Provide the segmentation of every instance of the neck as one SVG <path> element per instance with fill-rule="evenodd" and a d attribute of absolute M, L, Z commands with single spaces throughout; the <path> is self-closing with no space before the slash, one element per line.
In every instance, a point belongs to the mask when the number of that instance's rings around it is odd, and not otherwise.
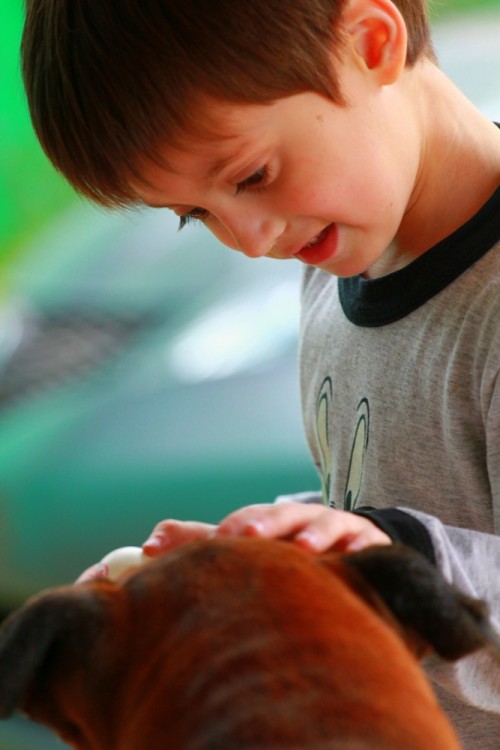
<path fill-rule="evenodd" d="M 464 95 L 432 63 L 422 63 L 417 84 L 420 94 L 421 127 L 423 132 L 420 168 L 410 204 L 396 241 L 401 247 L 414 248 L 417 253 L 424 251 L 457 229 L 474 215 L 500 185 L 500 130 L 474 107 Z"/>
<path fill-rule="evenodd" d="M 411 116 L 417 118 L 421 146 L 418 171 L 410 201 L 394 242 L 376 267 L 370 270 L 370 277 L 384 275 L 406 265 L 463 225 L 476 213 L 500 185 L 500 129 L 473 106 L 452 82 L 432 63 L 425 61 L 407 77 L 406 94 Z"/>

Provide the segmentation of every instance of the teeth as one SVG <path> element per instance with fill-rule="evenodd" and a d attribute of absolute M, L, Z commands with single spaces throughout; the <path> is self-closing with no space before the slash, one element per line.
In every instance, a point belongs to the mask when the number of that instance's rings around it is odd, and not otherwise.
<path fill-rule="evenodd" d="M 320 234 L 318 234 L 310 241 L 304 246 L 304 248 L 308 248 L 313 246 L 317 243 L 320 236 Z"/>
<path fill-rule="evenodd" d="M 328 229 L 328 227 L 326 227 L 304 246 L 304 249 L 309 248 L 314 246 L 319 243 L 318 242 L 322 240 L 326 233 Z"/>

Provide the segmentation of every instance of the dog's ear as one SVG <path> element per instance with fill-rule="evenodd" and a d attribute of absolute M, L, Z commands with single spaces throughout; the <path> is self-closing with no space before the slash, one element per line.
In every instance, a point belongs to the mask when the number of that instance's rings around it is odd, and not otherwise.
<path fill-rule="evenodd" d="M 106 615 L 106 608 L 102 599 L 94 594 L 94 588 L 82 585 L 51 590 L 34 598 L 6 619 L 0 631 L 0 718 L 6 719 L 17 711 L 31 712 L 31 703 L 36 703 L 41 695 L 41 700 L 47 699 L 52 677 L 61 666 L 61 661 L 81 661 L 83 667 L 91 644 L 98 638 Z"/>
<path fill-rule="evenodd" d="M 352 586 L 373 606 L 373 591 L 379 597 L 401 626 L 404 635 L 420 657 L 430 648 L 443 658 L 452 661 L 485 647 L 491 648 L 496 658 L 500 661 L 500 641 L 490 624 L 487 607 L 483 602 L 466 596 L 447 582 L 439 571 L 419 553 L 403 545 L 370 547 L 358 553 L 343 556 L 342 561 L 346 570 L 352 573 L 347 575 Z"/>

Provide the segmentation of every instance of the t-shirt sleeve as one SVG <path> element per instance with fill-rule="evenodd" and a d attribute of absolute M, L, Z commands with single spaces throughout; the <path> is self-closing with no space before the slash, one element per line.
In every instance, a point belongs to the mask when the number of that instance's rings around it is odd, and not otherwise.
<path fill-rule="evenodd" d="M 500 636 L 500 537 L 493 535 L 444 525 L 435 517 L 410 509 L 400 509 L 414 518 L 426 528 L 432 541 L 437 566 L 446 579 L 468 596 L 485 601 L 489 609 L 492 626 Z M 430 676 L 449 690 L 469 703 L 484 710 L 500 713 L 500 658 L 495 659 L 484 649 L 451 665 L 436 659 L 431 660 L 427 666 Z"/>

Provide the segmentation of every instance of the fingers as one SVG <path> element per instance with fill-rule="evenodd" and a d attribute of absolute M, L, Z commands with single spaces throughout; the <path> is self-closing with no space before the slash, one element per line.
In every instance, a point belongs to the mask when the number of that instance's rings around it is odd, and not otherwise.
<path fill-rule="evenodd" d="M 157 524 L 150 537 L 143 545 L 144 554 L 152 558 L 160 556 L 182 545 L 196 540 L 219 536 L 254 536 L 272 539 L 288 539 L 307 550 L 318 554 L 330 550 L 341 552 L 354 552 L 373 545 L 387 545 L 392 543 L 391 538 L 367 518 L 321 505 L 286 502 L 277 504 L 263 504 L 247 506 L 230 514 L 218 525 L 192 521 L 165 520 Z M 84 571 L 75 582 L 80 583 L 107 576 L 105 566 L 99 563 Z"/>
<path fill-rule="evenodd" d="M 351 513 L 332 509 L 325 509 L 323 513 L 313 520 L 295 537 L 295 541 L 303 547 L 317 553 L 333 550 L 343 553 L 355 552 L 373 545 L 387 545 L 392 543 L 392 539 L 368 519 Z"/>
<path fill-rule="evenodd" d="M 199 539 L 203 539 L 213 535 L 216 527 L 211 524 L 201 522 L 189 521 L 181 521 L 170 519 L 161 522 L 156 526 L 148 540 L 143 544 L 142 548 L 145 555 L 152 557 L 156 557 L 166 553 L 182 545 Z"/>
<path fill-rule="evenodd" d="M 304 504 L 291 502 L 272 505 L 260 505 L 248 506 L 233 513 L 223 520 L 216 531 L 216 535 L 248 535 L 269 538 L 290 539 L 305 549 L 315 553 L 321 553 L 332 549 L 341 552 L 353 552 L 375 544 L 391 544 L 393 540 L 368 519 L 354 514 L 329 508 L 322 505 Z"/>
<path fill-rule="evenodd" d="M 300 531 L 309 522 L 325 509 L 323 505 L 316 506 L 290 502 L 285 502 L 277 504 L 262 504 L 247 506 L 237 510 L 226 517 L 219 525 L 217 529 L 217 535 L 244 535 L 259 536 L 267 538 L 290 538 Z"/>
<path fill-rule="evenodd" d="M 186 543 L 207 537 L 212 536 L 216 527 L 210 524 L 200 522 L 180 521 L 169 519 L 161 522 L 156 526 L 148 540 L 144 543 L 142 548 L 145 555 L 154 558 L 162 555 Z M 109 567 L 101 562 L 93 565 L 80 574 L 75 583 L 83 583 L 102 578 L 107 578 L 109 574 Z"/>

